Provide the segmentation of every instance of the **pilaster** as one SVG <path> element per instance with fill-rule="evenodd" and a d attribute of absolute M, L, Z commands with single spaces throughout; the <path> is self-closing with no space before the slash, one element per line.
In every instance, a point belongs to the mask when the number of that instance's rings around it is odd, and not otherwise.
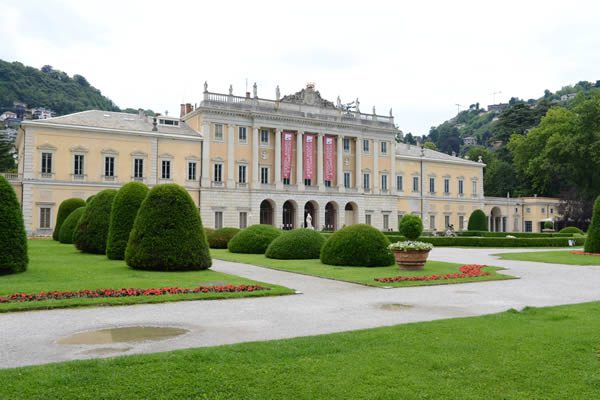
<path fill-rule="evenodd" d="M 202 149 L 202 161 L 201 182 L 201 186 L 206 188 L 210 187 L 210 126 L 209 122 L 205 121 L 202 125 L 203 144 Z"/>
<path fill-rule="evenodd" d="M 259 157 L 259 127 L 253 127 L 252 130 L 252 188 L 258 188 L 260 185 Z"/>
<path fill-rule="evenodd" d="M 232 124 L 228 124 L 227 151 L 227 188 L 235 188 L 235 178 L 234 171 L 235 173 L 234 138 L 235 138 L 234 127 Z"/>
<path fill-rule="evenodd" d="M 283 188 L 283 185 L 281 173 L 282 170 L 281 165 L 281 145 L 282 133 L 281 129 L 277 128 L 275 134 L 275 166 L 274 164 L 275 172 L 275 185 L 278 190 Z"/>
<path fill-rule="evenodd" d="M 296 184 L 299 192 L 305 190 L 303 174 L 303 139 L 304 131 L 297 131 L 296 144 Z"/>
<path fill-rule="evenodd" d="M 379 158 L 380 142 L 377 140 L 373 140 L 373 152 L 372 150 L 373 156 L 373 194 L 378 194 L 381 192 L 379 191 L 380 185 L 381 175 L 379 169 Z"/>
<path fill-rule="evenodd" d="M 355 140 L 355 169 L 356 167 L 355 176 L 355 186 L 359 194 L 364 192 L 362 184 L 362 151 L 361 142 L 360 138 L 356 137 Z"/>
<path fill-rule="evenodd" d="M 324 136 L 322 133 L 318 133 L 317 138 L 318 138 L 317 143 L 317 186 L 319 191 L 325 191 L 323 175 L 324 176 L 323 150 L 323 146 Z"/>
<path fill-rule="evenodd" d="M 345 192 L 343 176 L 344 176 L 343 167 L 343 136 L 339 134 L 336 138 L 337 163 L 336 168 L 336 175 L 337 185 L 339 192 Z"/>

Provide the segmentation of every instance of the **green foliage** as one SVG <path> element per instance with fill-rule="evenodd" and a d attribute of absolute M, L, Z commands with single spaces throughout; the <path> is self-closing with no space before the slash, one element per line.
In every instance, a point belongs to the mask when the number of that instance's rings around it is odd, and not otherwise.
<path fill-rule="evenodd" d="M 228 248 L 230 252 L 237 253 L 264 254 L 270 243 L 278 237 L 282 232 L 271 225 L 261 224 L 257 224 L 242 230 L 231 239 L 228 244 Z"/>
<path fill-rule="evenodd" d="M 79 221 L 85 210 L 85 206 L 76 209 L 69 214 L 62 224 L 59 232 L 58 239 L 60 243 L 67 244 L 72 244 L 73 240 L 74 232 Z"/>
<path fill-rule="evenodd" d="M 554 229 L 554 224 L 550 221 L 545 221 L 543 225 L 544 230 L 545 229 L 549 229 L 548 230 Z"/>
<path fill-rule="evenodd" d="M 575 245 L 580 246 L 584 244 L 584 237 L 551 237 L 518 237 L 514 238 L 498 237 L 466 237 L 460 236 L 458 237 L 421 237 L 419 240 L 423 242 L 430 243 L 435 246 L 448 247 L 456 246 L 461 247 L 569 247 L 569 240 L 575 240 Z M 407 240 L 402 236 L 388 236 L 389 240 L 393 242 L 398 241 Z"/>
<path fill-rule="evenodd" d="M 572 238 L 574 234 L 570 233 L 542 232 L 499 232 L 477 231 L 461 231 L 456 233 L 458 236 L 469 237 L 495 237 L 504 238 L 509 235 L 519 238 L 544 238 L 555 237 Z"/>
<path fill-rule="evenodd" d="M 595 202 L 593 211 L 592 220 L 587 232 L 587 237 L 585 241 L 584 250 L 585 252 L 594 253 L 600 253 L 600 196 L 598 196 Z"/>
<path fill-rule="evenodd" d="M 93 199 L 86 207 L 75 229 L 73 241 L 77 249 L 85 253 L 105 254 L 112 203 L 116 195 L 117 191 L 113 189 L 105 189 L 95 195 Z"/>
<path fill-rule="evenodd" d="M 129 235 L 132 228 L 140 206 L 148 193 L 149 189 L 142 182 L 130 182 L 120 188 L 115 197 L 111 208 L 109 228 L 106 250 L 106 254 L 109 259 L 118 260 L 123 260 L 125 256 L 125 252 L 129 238 Z"/>
<path fill-rule="evenodd" d="M 383 266 L 387 266 L 394 263 L 394 256 L 388 248 L 390 242 L 384 234 L 375 228 L 364 224 L 355 224 L 336 231 L 325 243 L 321 250 L 320 261 L 325 264 L 349 266 L 378 267 Z"/>
<path fill-rule="evenodd" d="M 437 151 L 438 149 L 436 145 L 436 144 L 431 141 L 425 141 L 423 145 L 424 148 L 432 150 Z"/>
<path fill-rule="evenodd" d="M 96 195 L 92 195 L 86 199 L 86 205 L 89 205 L 95 196 Z"/>
<path fill-rule="evenodd" d="M 174 184 L 164 184 L 156 186 L 150 191 L 140 207 L 131 232 L 125 254 L 125 261 L 130 267 L 138 269 L 168 271 L 183 270 L 199 270 L 211 268 L 212 263 L 200 216 L 196 206 L 188 192 L 181 186 Z"/>
<path fill-rule="evenodd" d="M 416 215 L 408 214 L 403 216 L 399 223 L 399 233 L 404 236 L 409 240 L 415 240 L 419 238 L 422 233 L 423 229 L 423 225 L 420 217 Z"/>
<path fill-rule="evenodd" d="M 585 232 L 578 228 L 576 227 L 571 226 L 563 228 L 559 231 L 559 233 L 564 234 L 578 234 L 585 235 Z"/>
<path fill-rule="evenodd" d="M 81 207 L 85 207 L 86 204 L 85 201 L 79 198 L 70 198 L 65 200 L 60 204 L 57 215 L 55 227 L 52 236 L 53 240 L 59 240 L 59 233 L 62 225 L 68 216 L 76 209 Z"/>
<path fill-rule="evenodd" d="M 300 228 L 285 232 L 272 241 L 266 251 L 265 256 L 269 258 L 278 259 L 319 259 L 321 249 L 326 239 L 319 233 L 311 229 Z"/>
<path fill-rule="evenodd" d="M 488 231 L 487 222 L 487 218 L 484 212 L 478 209 L 479 210 L 474 210 L 471 214 L 469 218 L 468 225 L 468 230 L 473 231 Z"/>
<path fill-rule="evenodd" d="M 0 176 L 0 274 L 16 273 L 25 271 L 28 265 L 27 238 L 21 208 L 14 190 L 8 181 L 2 176 Z"/>
<path fill-rule="evenodd" d="M 208 242 L 210 248 L 221 249 L 226 249 L 229 241 L 240 231 L 240 229 L 231 227 L 225 227 L 216 230 L 212 230 L 207 236 Z"/>
<path fill-rule="evenodd" d="M 16 160 L 14 154 L 15 150 L 14 145 L 11 141 L 2 137 L 2 133 L 0 130 L 0 171 L 13 171 L 17 166 Z"/>

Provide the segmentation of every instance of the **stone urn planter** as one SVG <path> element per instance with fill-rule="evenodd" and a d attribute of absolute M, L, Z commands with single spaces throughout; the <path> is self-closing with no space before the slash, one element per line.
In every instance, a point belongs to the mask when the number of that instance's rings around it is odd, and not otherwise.
<path fill-rule="evenodd" d="M 399 242 L 391 244 L 389 248 L 394 254 L 396 262 L 401 269 L 408 270 L 419 270 L 423 269 L 428 257 L 429 253 L 433 247 L 430 243 L 406 241 L 404 242 Z"/>

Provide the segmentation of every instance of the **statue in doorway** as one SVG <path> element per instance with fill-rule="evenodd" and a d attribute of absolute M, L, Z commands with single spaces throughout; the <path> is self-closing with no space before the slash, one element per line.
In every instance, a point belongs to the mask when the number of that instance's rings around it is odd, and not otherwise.
<path fill-rule="evenodd" d="M 312 217 L 310 213 L 309 214 L 308 212 L 305 220 L 307 229 L 314 229 L 313 225 L 312 224 Z"/>

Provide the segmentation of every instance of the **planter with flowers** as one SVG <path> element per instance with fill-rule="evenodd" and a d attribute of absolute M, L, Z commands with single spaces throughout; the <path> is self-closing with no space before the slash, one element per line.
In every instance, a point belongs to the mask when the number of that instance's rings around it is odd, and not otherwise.
<path fill-rule="evenodd" d="M 418 270 L 423 269 L 428 257 L 429 253 L 433 247 L 431 244 L 417 241 L 423 230 L 423 226 L 420 217 L 413 215 L 406 215 L 401 220 L 399 226 L 399 232 L 409 240 L 390 244 L 389 248 L 393 253 L 397 263 L 401 269 L 412 270 Z"/>

